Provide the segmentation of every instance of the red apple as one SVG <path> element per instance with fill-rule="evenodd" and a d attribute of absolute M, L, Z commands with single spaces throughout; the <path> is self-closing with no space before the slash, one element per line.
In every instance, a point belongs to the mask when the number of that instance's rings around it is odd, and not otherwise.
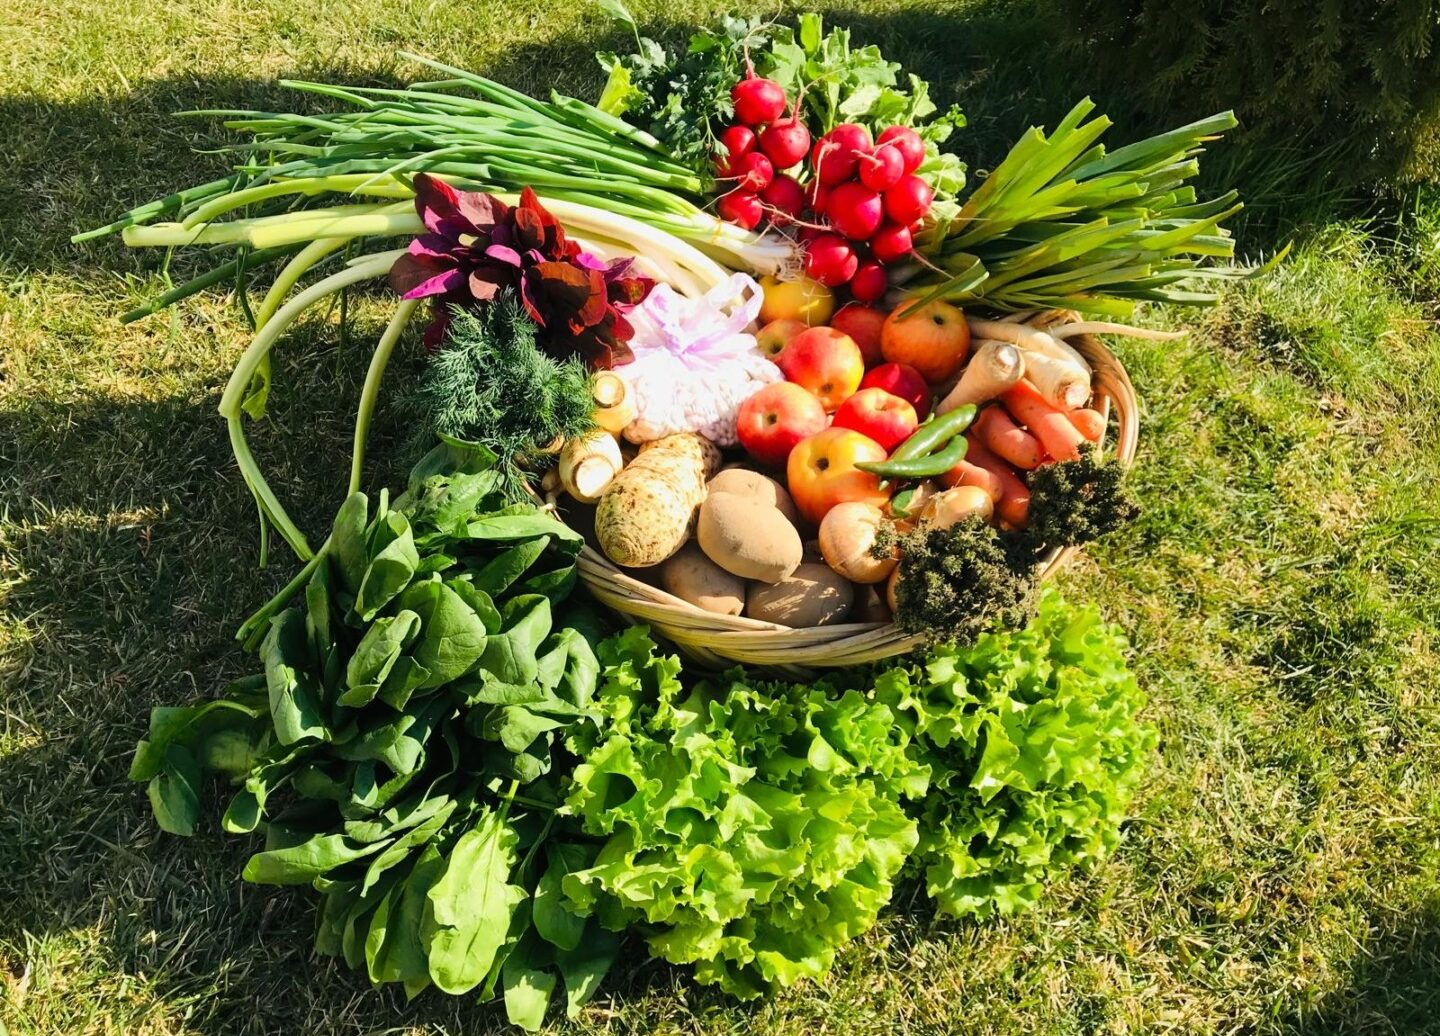
<path fill-rule="evenodd" d="M 775 361 L 789 381 L 800 385 L 819 399 L 826 411 L 833 413 L 840 404 L 857 390 L 864 374 L 864 361 L 859 346 L 848 335 L 829 327 L 814 327 L 806 330 L 790 339 Z"/>
<path fill-rule="evenodd" d="M 766 323 L 755 335 L 757 346 L 769 358 L 773 360 L 777 357 L 792 337 L 807 329 L 807 324 L 802 320 L 791 318 L 779 318 Z M 877 351 L 878 349 L 878 331 L 877 333 Z"/>
<path fill-rule="evenodd" d="M 881 329 L 885 321 L 885 314 L 878 309 L 856 302 L 847 304 L 835 313 L 830 322 L 830 326 L 850 336 L 860 348 L 866 367 L 882 362 L 881 341 Z"/>
<path fill-rule="evenodd" d="M 737 414 L 737 434 L 742 447 L 761 464 L 783 468 L 795 444 L 826 429 L 827 419 L 823 406 L 817 398 L 800 386 L 789 382 L 777 382 L 765 386 L 742 403 Z"/>
<path fill-rule="evenodd" d="M 915 409 L 911 403 L 881 388 L 863 388 L 843 402 L 834 415 L 833 426 L 852 429 L 879 443 L 888 453 L 912 435 L 918 426 L 919 420 Z"/>
<path fill-rule="evenodd" d="M 931 408 L 931 394 L 927 382 L 918 370 L 906 364 L 891 362 L 875 367 L 864 376 L 861 383 L 861 389 L 880 388 L 910 403 L 921 421 L 927 416 Z"/>
<path fill-rule="evenodd" d="M 880 489 L 878 476 L 856 469 L 858 462 L 877 462 L 885 459 L 888 453 L 877 443 L 854 430 L 832 427 L 799 442 L 790 453 L 787 464 L 787 483 L 797 508 L 808 521 L 817 526 L 831 508 L 840 503 L 860 501 L 883 507 L 888 501 L 888 494 Z"/>
<path fill-rule="evenodd" d="M 936 299 L 917 307 L 900 306 L 889 315 L 882 329 L 882 352 L 887 361 L 908 364 L 916 369 L 932 384 L 940 384 L 957 373 L 963 367 L 970 348 L 970 331 L 963 311 L 941 299 Z"/>

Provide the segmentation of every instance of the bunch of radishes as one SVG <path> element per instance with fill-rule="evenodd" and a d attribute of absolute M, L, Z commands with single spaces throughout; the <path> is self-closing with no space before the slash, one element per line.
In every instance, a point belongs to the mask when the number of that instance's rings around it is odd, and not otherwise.
<path fill-rule="evenodd" d="M 780 84 L 752 74 L 735 84 L 731 94 L 738 122 L 720 134 L 722 153 L 717 159 L 717 176 L 725 191 L 716 204 L 721 218 L 750 230 L 768 218 L 776 227 L 799 223 L 806 248 L 806 273 L 829 287 L 848 286 L 852 296 L 865 303 L 882 298 L 889 284 L 885 265 L 902 259 L 913 250 L 912 235 L 933 204 L 933 188 L 915 172 L 925 159 L 925 144 L 912 128 L 896 125 L 886 128 L 875 141 L 865 127 L 854 123 L 839 124 L 812 144 L 810 133 L 799 117 L 799 103 L 791 104 Z"/>

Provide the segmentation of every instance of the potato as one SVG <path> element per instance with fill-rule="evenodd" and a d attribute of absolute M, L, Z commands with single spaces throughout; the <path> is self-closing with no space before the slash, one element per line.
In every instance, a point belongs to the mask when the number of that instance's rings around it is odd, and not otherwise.
<path fill-rule="evenodd" d="M 854 590 L 852 584 L 823 564 L 802 564 L 788 578 L 773 584 L 752 583 L 747 594 L 746 613 L 749 617 L 794 628 L 810 628 L 844 622 L 853 604 Z"/>
<path fill-rule="evenodd" d="M 786 578 L 801 564 L 803 548 L 798 532 L 777 508 L 758 500 L 728 493 L 715 493 L 701 505 L 696 535 L 700 546 L 709 558 L 726 571 L 743 578 L 773 583 Z"/>
<path fill-rule="evenodd" d="M 668 592 L 705 611 L 725 615 L 740 615 L 745 603 L 746 585 L 744 580 L 722 569 L 712 561 L 693 543 L 689 543 L 660 566 L 660 586 Z"/>
<path fill-rule="evenodd" d="M 723 492 L 759 500 L 779 509 L 793 525 L 799 526 L 799 515 L 790 494 L 778 481 L 753 470 L 741 467 L 731 467 L 720 470 L 709 482 L 707 488 L 710 494 Z"/>
<path fill-rule="evenodd" d="M 869 503 L 856 501 L 837 504 L 826 513 L 819 530 L 819 545 L 825 561 L 833 569 L 851 581 L 864 584 L 878 583 L 886 579 L 897 564 L 898 554 L 893 550 L 886 556 L 876 558 L 871 552 L 886 520 L 879 508 Z"/>

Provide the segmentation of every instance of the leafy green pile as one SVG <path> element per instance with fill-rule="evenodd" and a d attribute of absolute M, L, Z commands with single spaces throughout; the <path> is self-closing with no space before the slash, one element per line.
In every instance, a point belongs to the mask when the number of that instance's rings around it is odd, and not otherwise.
<path fill-rule="evenodd" d="M 882 672 L 874 682 L 874 699 L 899 717 L 911 741 L 911 761 L 930 770 L 930 790 L 912 811 L 920 835 L 912 866 L 923 872 L 929 893 L 942 910 L 957 915 L 1009 914 L 1034 904 L 1048 879 L 1068 867 L 1093 863 L 1113 849 L 1157 735 L 1137 719 L 1146 699 L 1125 666 L 1125 637 L 1101 621 L 1096 608 L 1068 606 L 1052 588 L 1041 594 L 1037 617 L 1023 630 L 985 635 L 969 647 L 935 650 L 923 663 Z"/>
<path fill-rule="evenodd" d="M 452 470 L 458 454 L 444 446 L 419 466 L 395 506 L 357 494 L 346 501 L 319 556 L 245 627 L 264 669 L 198 706 L 156 709 L 132 762 L 163 829 L 186 836 L 196 829 L 202 772 L 220 773 L 236 787 L 221 824 L 230 833 L 264 832 L 265 844 L 242 871 L 255 884 L 312 885 L 320 894 L 316 948 L 414 995 L 432 985 L 449 994 L 502 992 L 510 1020 L 537 1029 L 560 980 L 572 1015 L 595 991 L 627 930 L 643 931 L 655 956 L 693 965 L 698 979 L 747 998 L 826 974 L 841 946 L 870 928 L 905 876 L 921 873 L 940 908 L 955 914 L 1009 913 L 1035 902 L 1048 876 L 1111 850 L 1154 735 L 1135 718 L 1144 700 L 1123 665 L 1124 640 L 1090 609 L 1072 609 L 1048 591 L 1031 626 L 889 669 L 843 671 L 809 685 L 756 680 L 739 668 L 721 677 L 682 681 L 679 659 L 660 654 L 643 626 L 600 641 L 594 616 L 570 600 L 580 539 L 543 511 L 505 502 L 495 470 Z"/>
<path fill-rule="evenodd" d="M 340 508 L 328 543 L 304 573 L 247 625 L 264 671 L 236 682 L 219 699 L 186 708 L 157 708 L 134 757 L 131 778 L 146 782 L 159 826 L 185 836 L 196 828 L 201 771 L 217 771 L 237 786 L 221 823 L 229 833 L 265 832 L 265 848 L 249 859 L 242 876 L 257 884 L 312 884 L 321 894 L 316 949 L 366 969 L 373 982 L 400 982 L 411 996 L 432 984 L 448 993 L 502 989 L 511 1020 L 536 1028 L 560 973 L 573 1011 L 593 993 L 616 950 L 617 938 L 569 910 L 558 893 L 564 875 L 590 865 L 597 847 L 557 817 L 570 762 L 562 740 L 596 723 L 592 700 L 600 667 L 590 645 L 595 622 L 568 602 L 581 538 L 545 512 L 505 502 L 496 470 L 434 474 L 446 457 L 443 447 L 414 473 L 409 490 L 391 505 L 355 494 Z"/>
<path fill-rule="evenodd" d="M 646 930 L 652 952 L 670 962 L 694 964 L 697 978 L 746 998 L 826 973 L 841 945 L 871 927 L 905 873 L 921 874 L 940 909 L 958 915 L 1014 912 L 1035 902 L 1045 880 L 1067 866 L 1091 863 L 1113 849 L 1155 734 L 1136 719 L 1145 699 L 1124 665 L 1125 639 L 1090 608 L 1072 608 L 1049 589 L 1040 595 L 1037 618 L 1020 632 L 985 635 L 967 647 L 938 647 L 914 665 L 833 674 L 813 684 L 759 681 L 738 669 L 718 678 L 682 682 L 678 659 L 658 655 L 644 628 L 632 628 L 598 647 L 603 673 L 594 704 L 604 719 L 572 736 L 585 759 L 575 770 L 566 806 L 589 834 L 609 838 L 590 867 L 567 874 L 563 886 L 574 910 L 593 913 L 606 928 Z"/>
<path fill-rule="evenodd" d="M 657 656 L 645 629 L 636 627 L 599 647 L 605 675 L 595 702 L 605 719 L 600 729 L 577 732 L 576 742 L 593 739 L 566 802 L 588 833 L 609 838 L 592 867 L 568 875 L 563 886 L 578 909 L 594 911 L 606 927 L 649 926 L 651 952 L 674 963 L 694 963 L 697 978 L 746 998 L 826 973 L 838 948 L 873 925 L 919 835 L 900 802 L 925 794 L 926 772 L 910 758 L 891 710 L 854 689 L 755 682 L 738 669 L 722 679 L 683 685 L 677 658 Z"/>
<path fill-rule="evenodd" d="M 548 456 L 543 452 L 554 440 L 578 437 L 594 428 L 590 373 L 579 358 L 558 360 L 542 352 L 536 341 L 538 328 L 525 312 L 513 291 L 506 291 L 477 311 L 456 307 L 450 314 L 444 340 L 428 364 L 410 398 L 411 409 L 417 414 L 421 441 L 433 442 L 436 437 L 484 447 L 495 457 L 507 495 L 516 500 L 523 496 L 521 467 L 539 468 Z"/>
<path fill-rule="evenodd" d="M 708 177 L 720 134 L 734 117 L 730 91 L 752 66 L 757 74 L 776 80 L 791 98 L 803 97 L 805 122 L 815 138 L 842 122 L 860 123 L 876 135 L 890 125 L 913 126 L 926 143 L 929 158 L 919 171 L 931 182 L 942 202 L 964 187 L 966 169 L 956 156 L 938 150 L 954 129 L 966 125 L 963 115 L 954 107 L 938 115 L 927 83 L 884 57 L 876 46 L 852 47 L 848 30 L 838 28 L 826 34 L 820 14 L 801 14 L 795 28 L 754 18 L 723 17 L 717 31 L 701 30 L 691 36 L 685 52 L 672 54 L 654 40 L 640 36 L 633 16 L 620 3 L 606 2 L 604 7 L 635 34 L 638 51 L 630 55 L 601 54 L 597 56 L 608 77 L 598 107 L 654 135 L 675 158 Z"/>

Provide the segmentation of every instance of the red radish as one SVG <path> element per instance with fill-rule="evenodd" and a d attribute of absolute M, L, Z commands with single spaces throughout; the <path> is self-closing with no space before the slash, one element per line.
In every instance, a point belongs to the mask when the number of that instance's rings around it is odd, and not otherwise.
<path fill-rule="evenodd" d="M 884 209 L 887 216 L 896 223 L 910 224 L 922 218 L 928 211 L 933 200 L 934 193 L 930 186 L 921 178 L 912 174 L 907 174 L 884 194 Z"/>
<path fill-rule="evenodd" d="M 863 302 L 873 302 L 879 300 L 888 288 L 887 276 L 883 266 L 872 259 L 859 264 L 849 283 L 850 291 L 855 298 Z"/>
<path fill-rule="evenodd" d="M 870 249 L 875 258 L 884 263 L 895 262 L 910 254 L 913 249 L 913 239 L 911 230 L 907 226 L 888 222 L 883 224 L 870 239 Z"/>
<path fill-rule="evenodd" d="M 879 194 L 856 181 L 847 181 L 834 187 L 830 194 L 826 208 L 826 215 L 837 230 L 853 240 L 868 240 L 880 226 L 883 218 L 883 203 Z"/>
<path fill-rule="evenodd" d="M 903 126 L 895 125 L 883 130 L 878 139 L 878 144 L 888 145 L 887 150 L 897 150 L 904 160 L 904 174 L 912 173 L 924 162 L 926 155 L 924 142 L 914 130 Z"/>
<path fill-rule="evenodd" d="M 859 154 L 868 153 L 871 147 L 870 133 L 862 126 L 847 123 L 838 125 L 816 142 L 812 155 L 812 160 L 819 182 L 828 185 L 834 185 L 850 179 L 855 175 Z"/>
<path fill-rule="evenodd" d="M 805 190 L 793 177 L 783 174 L 775 174 L 773 181 L 760 194 L 761 201 L 771 210 L 769 214 L 772 222 L 778 225 L 786 225 L 801 215 L 805 206 Z"/>
<path fill-rule="evenodd" d="M 850 151 L 859 152 L 867 152 L 872 148 L 873 144 L 871 135 L 868 129 L 862 125 L 851 123 L 841 123 L 832 128 L 827 135 L 834 141 Z"/>
<path fill-rule="evenodd" d="M 800 163 L 810 150 L 811 140 L 809 130 L 796 118 L 792 117 L 771 124 L 762 131 L 759 138 L 759 146 L 772 161 L 776 169 L 786 169 Z"/>
<path fill-rule="evenodd" d="M 831 190 L 817 179 L 806 188 L 811 210 L 818 215 L 824 216 L 827 211 Z"/>
<path fill-rule="evenodd" d="M 844 284 L 853 277 L 858 266 L 858 259 L 852 246 L 837 234 L 824 233 L 817 236 L 807 244 L 805 265 L 807 275 L 827 286 L 834 287 Z"/>
<path fill-rule="evenodd" d="M 723 157 L 732 163 L 755 149 L 757 141 L 756 132 L 748 126 L 740 125 L 732 125 L 724 130 L 720 137 L 720 142 L 725 151 Z"/>
<path fill-rule="evenodd" d="M 732 176 L 739 181 L 736 188 L 753 193 L 758 193 L 770 185 L 774 176 L 774 169 L 770 160 L 764 155 L 758 152 L 752 152 L 741 157 L 732 164 Z"/>
<path fill-rule="evenodd" d="M 799 231 L 797 237 L 800 242 L 807 243 L 824 234 L 831 233 L 827 228 L 814 225 L 804 225 Z"/>
<path fill-rule="evenodd" d="M 747 230 L 754 229 L 760 222 L 764 215 L 763 206 L 758 196 L 752 192 L 738 189 L 721 196 L 717 201 L 716 208 L 721 218 Z"/>
<path fill-rule="evenodd" d="M 783 87 L 771 80 L 758 77 L 751 77 L 736 83 L 731 92 L 737 118 L 748 126 L 754 127 L 774 121 L 782 115 L 786 106 L 786 96 Z"/>
<path fill-rule="evenodd" d="M 907 171 L 904 167 L 904 157 L 896 148 L 879 146 L 869 153 L 860 155 L 858 162 L 859 179 L 867 187 L 875 191 L 882 192 L 894 186 Z"/>

